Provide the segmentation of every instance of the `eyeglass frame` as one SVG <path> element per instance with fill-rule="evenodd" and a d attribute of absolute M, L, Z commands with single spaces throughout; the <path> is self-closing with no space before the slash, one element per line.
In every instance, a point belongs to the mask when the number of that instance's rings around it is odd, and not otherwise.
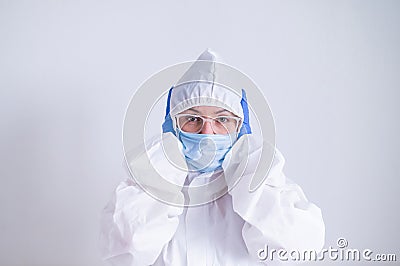
<path fill-rule="evenodd" d="M 183 113 L 174 115 L 173 123 L 174 125 L 175 131 L 178 127 L 178 129 L 188 133 L 199 134 L 197 133 L 201 132 L 204 127 L 205 122 L 211 120 L 211 127 L 213 130 L 213 132 L 217 134 L 214 130 L 212 123 L 213 123 L 215 119 L 222 117 L 231 118 L 235 120 L 236 120 L 237 124 L 236 128 L 234 132 L 229 132 L 226 134 L 231 134 L 234 133 L 238 134 L 239 132 L 239 128 L 241 127 L 242 123 L 242 118 L 235 116 L 220 116 L 214 117 L 201 115 L 184 113 L 182 114 Z M 187 116 L 189 115 L 190 116 L 202 118 L 203 124 L 198 132 L 188 132 L 181 129 L 178 122 L 179 117 L 183 116 Z M 225 134 L 221 134 L 224 135 L 226 135 Z"/>

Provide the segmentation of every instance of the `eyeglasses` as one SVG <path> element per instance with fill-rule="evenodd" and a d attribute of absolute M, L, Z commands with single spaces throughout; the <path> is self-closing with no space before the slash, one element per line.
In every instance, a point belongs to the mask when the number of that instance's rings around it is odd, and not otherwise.
<path fill-rule="evenodd" d="M 205 122 L 210 122 L 213 132 L 217 134 L 228 134 L 232 133 L 237 132 L 238 128 L 241 118 L 232 116 L 224 116 L 212 117 L 202 116 L 190 114 L 179 114 L 175 116 L 178 128 L 183 131 L 189 133 L 197 133 L 201 132 L 204 126 Z"/>

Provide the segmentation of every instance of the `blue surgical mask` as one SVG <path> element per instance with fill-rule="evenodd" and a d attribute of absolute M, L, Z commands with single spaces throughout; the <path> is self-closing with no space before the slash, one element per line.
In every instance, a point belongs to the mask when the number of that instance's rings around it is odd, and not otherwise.
<path fill-rule="evenodd" d="M 233 134 L 219 135 L 221 134 L 198 134 L 183 132 L 178 129 L 178 137 L 183 145 L 183 151 L 189 170 L 203 172 L 211 172 L 220 169 L 224 160 L 225 156 L 231 148 L 237 138 L 237 133 Z"/>

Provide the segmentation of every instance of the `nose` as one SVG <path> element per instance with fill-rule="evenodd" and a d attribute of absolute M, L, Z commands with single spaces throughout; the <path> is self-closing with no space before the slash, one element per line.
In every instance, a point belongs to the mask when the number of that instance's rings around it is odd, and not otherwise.
<path fill-rule="evenodd" d="M 201 131 L 200 130 L 200 134 L 214 134 L 214 132 L 212 128 L 211 123 L 210 121 L 205 121 L 204 125 Z"/>

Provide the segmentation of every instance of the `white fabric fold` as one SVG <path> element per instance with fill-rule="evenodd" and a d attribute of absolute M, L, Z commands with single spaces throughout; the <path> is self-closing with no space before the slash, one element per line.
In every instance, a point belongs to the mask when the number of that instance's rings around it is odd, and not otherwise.
<path fill-rule="evenodd" d="M 268 248 L 292 250 L 313 250 L 318 251 L 323 247 L 325 230 L 320 208 L 308 201 L 300 187 L 287 179 L 282 171 L 284 162 L 282 154 L 277 150 L 274 163 L 265 183 L 259 189 L 252 193 L 248 190 L 251 174 L 244 175 L 236 185 L 223 197 L 211 203 L 197 207 L 182 208 L 170 206 L 154 199 L 143 191 L 131 180 L 124 181 L 117 188 L 112 199 L 103 212 L 102 217 L 101 251 L 104 259 L 115 265 L 233 265 L 252 265 L 263 263 L 270 265 L 280 264 L 280 261 L 262 261 L 257 257 L 258 251 L 268 245 Z M 214 175 L 190 176 L 189 185 L 206 184 L 222 173 L 220 171 Z M 271 179 L 279 186 L 268 184 Z M 226 169 L 224 174 L 229 175 L 229 169 Z"/>

